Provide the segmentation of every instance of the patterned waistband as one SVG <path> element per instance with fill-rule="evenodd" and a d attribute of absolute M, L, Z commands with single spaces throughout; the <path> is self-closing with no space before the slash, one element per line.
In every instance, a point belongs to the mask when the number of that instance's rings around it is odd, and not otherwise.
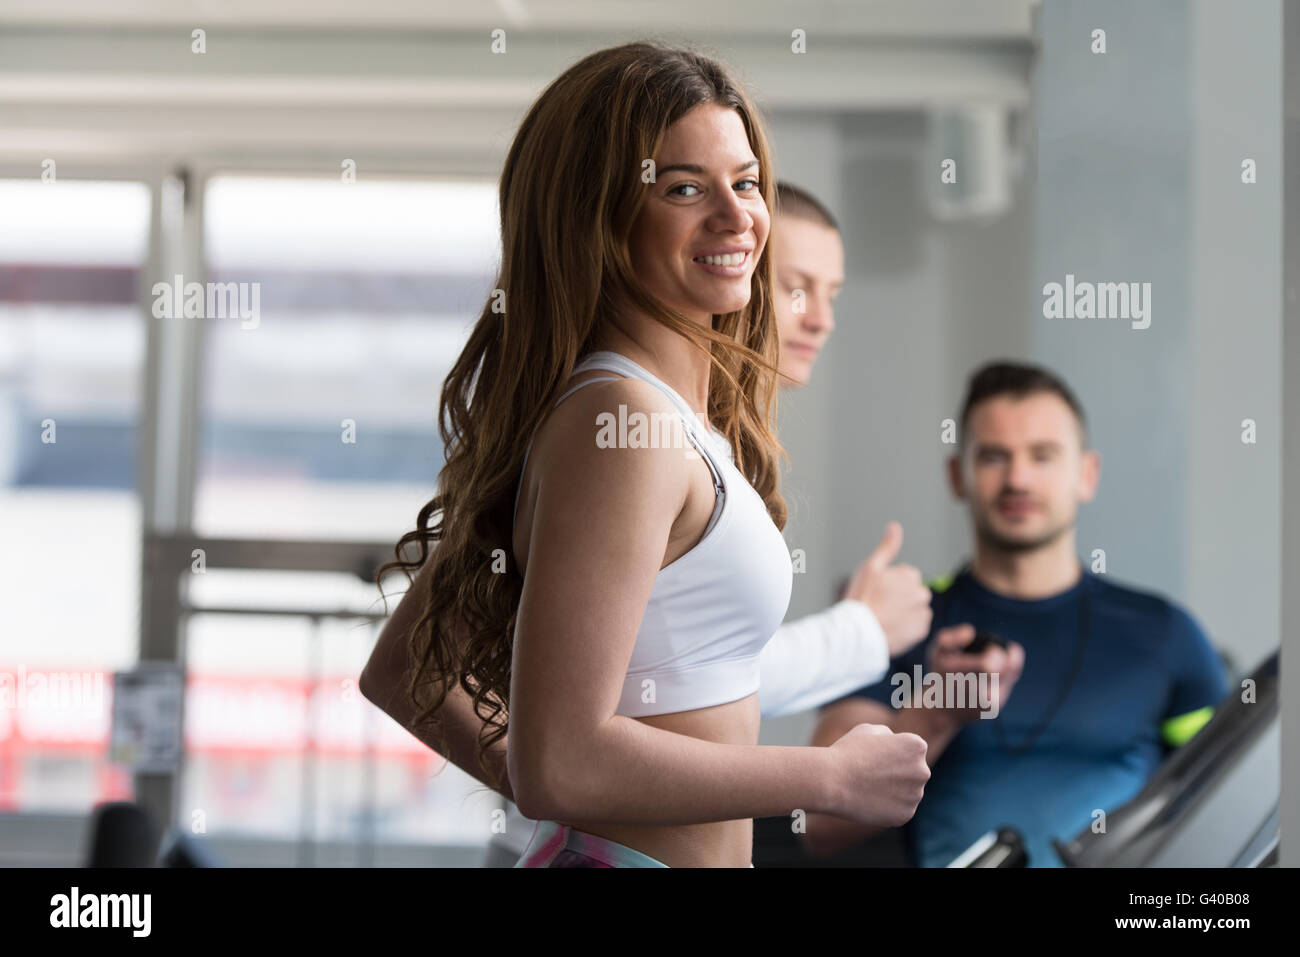
<path fill-rule="evenodd" d="M 552 867 L 562 852 L 571 852 L 590 859 L 592 867 L 666 867 L 669 866 L 639 851 L 616 842 L 552 821 L 537 821 L 529 844 L 515 867 Z"/>

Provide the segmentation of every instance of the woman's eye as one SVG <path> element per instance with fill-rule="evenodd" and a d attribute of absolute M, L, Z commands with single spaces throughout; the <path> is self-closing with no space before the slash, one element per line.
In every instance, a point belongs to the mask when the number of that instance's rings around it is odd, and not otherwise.
<path fill-rule="evenodd" d="M 693 196 L 695 193 L 686 193 L 680 191 L 687 190 L 694 190 L 698 192 L 699 188 L 695 184 L 685 183 L 681 183 L 669 189 L 669 195 L 688 196 Z M 755 179 L 748 179 L 740 181 L 735 185 L 740 188 L 745 184 L 749 184 L 749 189 L 740 189 L 740 191 L 757 195 L 761 195 L 760 185 L 759 181 Z"/>

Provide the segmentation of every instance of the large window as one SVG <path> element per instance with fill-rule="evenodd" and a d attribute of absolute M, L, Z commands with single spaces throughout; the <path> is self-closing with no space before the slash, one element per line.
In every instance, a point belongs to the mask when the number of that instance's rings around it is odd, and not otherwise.
<path fill-rule="evenodd" d="M 435 421 L 441 385 L 493 283 L 499 254 L 495 189 L 484 182 L 361 182 L 222 176 L 208 180 L 202 198 L 205 281 L 245 293 L 231 313 L 165 320 L 202 322 L 194 529 L 200 538 L 263 539 L 395 543 L 432 493 L 443 455 Z M 143 183 L 0 181 L 0 536 L 0 699 L 0 810 L 85 812 L 98 801 L 132 798 L 132 777 L 106 758 L 113 671 L 132 667 L 138 658 L 142 509 L 138 493 L 147 309 L 158 305 L 156 284 L 175 277 L 147 275 L 151 191 Z M 178 802 L 179 825 L 202 822 L 206 835 L 288 840 L 300 849 L 318 841 L 482 844 L 496 799 L 363 700 L 354 684 L 378 633 L 382 607 L 373 584 L 344 569 L 330 573 L 213 569 L 188 581 L 186 637 L 185 767 Z"/>
<path fill-rule="evenodd" d="M 443 453 L 435 422 L 441 385 L 492 285 L 499 256 L 495 189 L 487 183 L 365 182 L 223 176 L 209 180 L 204 199 L 206 280 L 238 292 L 242 308 L 205 318 L 195 528 L 201 536 L 397 542 L 432 493 Z M 181 818 L 200 810 L 208 831 L 300 840 L 484 843 L 494 800 L 478 783 L 431 752 L 363 699 L 354 685 L 377 635 L 377 624 L 357 616 L 382 612 L 374 585 L 350 574 L 214 571 L 193 578 L 188 599 L 197 607 L 225 609 L 191 616 L 188 633 L 187 765 L 181 793 Z"/>
<path fill-rule="evenodd" d="M 137 432 L 145 335 L 139 305 L 139 272 L 147 254 L 150 207 L 149 188 L 137 182 L 39 181 L 0 180 L 0 451 L 0 810 L 85 811 L 94 801 L 131 796 L 131 777 L 105 758 L 112 671 L 131 666 L 137 658 L 140 569 L 140 505 L 136 483 Z"/>
<path fill-rule="evenodd" d="M 434 419 L 442 383 L 491 287 L 499 253 L 495 189 L 487 183 L 358 182 L 220 177 L 209 182 L 205 206 L 208 280 L 241 284 L 258 315 L 207 319 L 202 431 L 195 523 L 200 534 L 330 538 L 395 538 L 414 523 L 417 504 L 429 494 L 444 456 Z"/>

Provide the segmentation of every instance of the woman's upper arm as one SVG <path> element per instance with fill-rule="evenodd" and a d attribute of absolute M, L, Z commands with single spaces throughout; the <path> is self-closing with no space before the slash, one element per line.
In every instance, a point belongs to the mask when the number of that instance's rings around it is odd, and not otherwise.
<path fill-rule="evenodd" d="M 511 778 L 518 792 L 563 771 L 555 766 L 559 758 L 583 761 L 583 741 L 616 712 L 637 633 L 676 518 L 685 503 L 689 475 L 681 448 L 602 448 L 597 445 L 597 414 L 626 405 L 628 413 L 672 412 L 672 407 L 654 386 L 639 380 L 621 380 L 585 387 L 557 409 L 547 445 L 536 465 L 537 496 L 529 539 L 526 571 L 516 624 L 510 708 Z"/>

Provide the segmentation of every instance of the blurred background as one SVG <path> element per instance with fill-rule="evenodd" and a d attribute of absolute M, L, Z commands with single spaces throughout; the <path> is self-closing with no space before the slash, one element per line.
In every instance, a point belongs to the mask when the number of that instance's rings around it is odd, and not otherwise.
<path fill-rule="evenodd" d="M 847 260 L 835 331 L 809 387 L 781 396 L 781 437 L 790 453 L 788 543 L 808 556 L 789 608 L 792 618 L 826 607 L 836 583 L 870 552 L 888 519 L 904 524 L 904 560 L 941 575 L 968 555 L 967 519 L 945 490 L 942 421 L 956 416 L 968 373 L 988 358 L 1026 358 L 1052 367 L 1080 394 L 1104 463 L 1100 496 L 1081 514 L 1080 554 L 1104 550 L 1109 575 L 1166 594 L 1192 611 L 1233 668 L 1246 672 L 1279 645 L 1282 586 L 1283 3 L 1230 4 L 1203 0 L 884 0 L 868 3 L 506 2 L 231 0 L 227 2 L 4 0 L 0 17 L 0 667 L 10 686 L 50 691 L 0 711 L 0 866 L 81 863 L 92 806 L 134 799 L 238 865 L 478 864 L 497 800 L 365 702 L 355 685 L 386 613 L 371 579 L 432 492 L 443 453 L 434 422 L 441 383 L 488 292 L 499 260 L 495 181 L 518 120 L 547 82 L 590 50 L 645 36 L 689 41 L 724 59 L 748 85 L 770 123 L 778 175 L 815 193 L 842 223 Z M 1042 286 L 1070 274 L 1081 280 L 1152 283 L 1152 325 L 1044 320 Z M 189 280 L 259 284 L 260 317 L 183 320 L 153 315 L 154 285 Z M 764 722 L 763 743 L 806 744 L 813 715 Z M 173 710 L 181 715 L 179 741 L 146 726 Z M 959 190 L 939 187 L 943 157 L 965 170 Z M 170 663 L 130 682 L 113 680 L 145 662 Z M 1243 419 L 1257 422 L 1258 442 L 1242 444 Z M 806 31 L 807 54 L 790 52 L 794 30 Z M 1106 31 L 1106 54 L 1092 52 L 1095 29 Z M 1258 181 L 1241 183 L 1247 157 Z"/>

